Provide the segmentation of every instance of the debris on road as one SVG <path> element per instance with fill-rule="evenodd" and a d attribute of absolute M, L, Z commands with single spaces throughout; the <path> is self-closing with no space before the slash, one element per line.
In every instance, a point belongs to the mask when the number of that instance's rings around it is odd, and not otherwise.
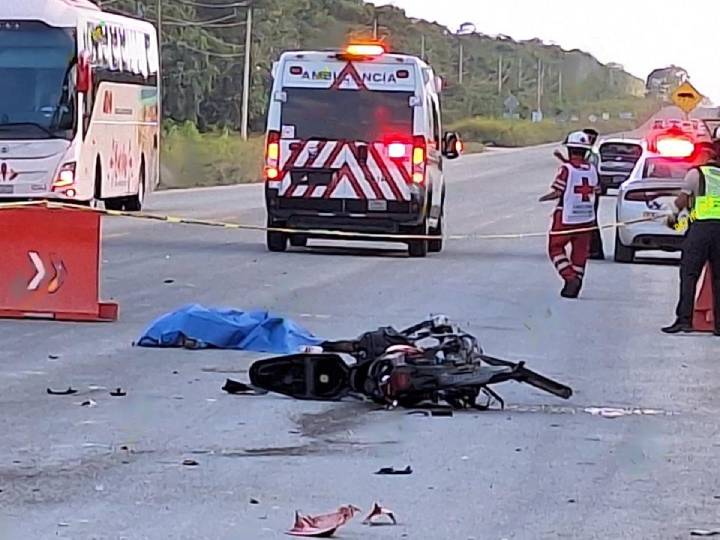
<path fill-rule="evenodd" d="M 110 396 L 117 397 L 123 397 L 127 395 L 127 392 L 123 391 L 119 386 L 116 390 L 110 392 Z"/>
<path fill-rule="evenodd" d="M 57 391 L 50 389 L 52 388 L 47 388 L 46 390 L 47 394 L 52 395 L 69 395 L 76 394 L 77 390 L 73 389 L 73 388 L 69 386 L 67 390 Z"/>
<path fill-rule="evenodd" d="M 61 357 L 59 355 L 53 354 L 49 354 L 48 357 L 48 359 L 53 360 L 57 360 Z"/>
<path fill-rule="evenodd" d="M 393 512 L 390 510 L 382 507 L 379 503 L 375 502 L 370 512 L 367 516 L 363 521 L 363 524 L 370 525 L 388 524 L 385 522 L 379 521 L 383 516 L 387 516 L 387 517 L 391 522 L 391 524 L 396 525 L 397 521 Z"/>
<path fill-rule="evenodd" d="M 405 469 L 396 469 L 393 467 L 384 467 L 375 472 L 374 474 L 379 475 L 409 475 L 413 473 L 412 467 L 408 465 Z"/>
<path fill-rule="evenodd" d="M 338 528 L 344 525 L 353 518 L 356 513 L 360 512 L 360 509 L 352 505 L 341 506 L 336 512 L 317 516 L 303 515 L 297 510 L 295 514 L 295 522 L 293 528 L 287 531 L 287 535 L 313 537 L 328 537 L 333 535 Z"/>
<path fill-rule="evenodd" d="M 182 465 L 187 466 L 198 466 L 199 464 L 198 462 L 192 459 L 185 459 L 182 463 Z"/>
<path fill-rule="evenodd" d="M 165 284 L 171 284 L 175 282 L 175 280 L 173 279 L 166 279 L 162 282 Z"/>
<path fill-rule="evenodd" d="M 617 418 L 626 416 L 641 415 L 653 416 L 662 415 L 672 415 L 673 413 L 659 409 L 639 408 L 627 408 L 605 407 L 587 407 L 583 411 L 594 416 L 600 416 L 606 418 Z"/>
<path fill-rule="evenodd" d="M 236 395 L 263 395 L 268 393 L 267 391 L 255 388 L 245 383 L 244 383 L 227 378 L 222 390 L 229 394 Z"/>
<path fill-rule="evenodd" d="M 250 498 L 249 503 L 253 505 L 257 505 L 260 504 L 260 501 L 254 498 Z"/>
<path fill-rule="evenodd" d="M 475 337 L 465 332 L 441 315 L 399 332 L 390 326 L 366 333 L 354 340 L 322 343 L 323 353 L 300 353 L 256 361 L 250 366 L 249 377 L 253 386 L 299 399 L 327 401 L 336 401 L 348 396 L 359 395 L 390 408 L 400 406 L 415 408 L 425 402 L 439 403 L 440 399 L 456 409 L 488 410 L 495 403 L 504 409 L 504 400 L 489 387 L 507 381 L 515 381 L 527 384 L 566 400 L 572 396 L 572 389 L 526 368 L 523 362 L 516 363 L 485 355 Z M 355 357 L 355 364 L 347 364 L 340 354 L 347 354 Z"/>
<path fill-rule="evenodd" d="M 91 398 L 80 403 L 80 406 L 90 407 L 94 407 L 97 406 L 97 403 L 93 400 Z"/>
<path fill-rule="evenodd" d="M 705 537 L 716 536 L 720 535 L 720 529 L 713 529 L 709 530 L 703 529 L 695 529 L 690 532 L 690 536 L 698 536 Z"/>
<path fill-rule="evenodd" d="M 251 311 L 247 312 L 229 309 L 214 309 L 195 304 L 182 307 L 157 319 L 147 328 L 137 344 L 142 347 L 181 347 L 199 349 L 213 348 L 243 350 L 268 353 L 287 354 L 300 350 L 301 347 L 320 344 L 322 340 L 316 337 L 310 332 L 293 321 L 266 311 Z"/>

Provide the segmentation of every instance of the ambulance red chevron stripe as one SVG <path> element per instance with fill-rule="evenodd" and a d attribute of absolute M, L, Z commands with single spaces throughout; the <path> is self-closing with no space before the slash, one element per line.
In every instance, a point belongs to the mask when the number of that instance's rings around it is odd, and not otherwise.
<path fill-rule="evenodd" d="M 324 198 L 344 198 L 406 201 L 410 199 L 409 185 L 411 181 L 408 160 L 391 159 L 387 155 L 385 147 L 382 143 L 368 144 L 366 154 L 360 148 L 366 145 L 351 141 L 340 140 L 336 141 L 283 141 L 280 162 L 282 166 L 280 196 L 285 197 Z M 293 169 L 311 170 L 316 169 L 335 170 L 333 179 L 328 186 L 293 183 L 291 173 Z"/>

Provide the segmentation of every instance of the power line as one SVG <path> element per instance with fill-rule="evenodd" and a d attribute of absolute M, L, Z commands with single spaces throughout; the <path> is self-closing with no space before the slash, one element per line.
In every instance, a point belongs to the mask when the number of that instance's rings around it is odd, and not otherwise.
<path fill-rule="evenodd" d="M 176 25 L 193 26 L 197 26 L 212 25 L 229 21 L 235 18 L 236 14 L 231 14 L 213 20 L 199 21 L 181 21 L 174 19 L 167 18 L 163 20 L 163 24 L 172 23 Z"/>
<path fill-rule="evenodd" d="M 184 42 L 177 42 L 176 45 L 182 47 L 194 52 L 205 55 L 214 57 L 223 58 L 236 58 L 245 56 L 245 52 L 231 53 L 221 53 L 213 51 L 205 50 L 194 47 Z"/>
<path fill-rule="evenodd" d="M 227 4 L 210 4 L 188 0 L 175 0 L 173 1 L 180 4 L 187 5 L 193 7 L 197 7 L 211 9 L 220 9 L 239 8 L 239 7 L 243 8 L 251 6 L 251 2 L 245 1 L 238 2 Z"/>

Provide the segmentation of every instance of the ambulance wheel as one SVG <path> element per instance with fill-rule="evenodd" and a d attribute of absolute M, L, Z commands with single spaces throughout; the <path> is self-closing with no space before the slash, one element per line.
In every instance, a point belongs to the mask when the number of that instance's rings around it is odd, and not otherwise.
<path fill-rule="evenodd" d="M 422 258 L 426 257 L 428 253 L 429 243 L 427 240 L 410 240 L 408 243 L 408 250 L 410 258 Z M 420 225 L 409 230 L 409 234 L 416 235 L 427 235 L 428 230 L 426 218 Z"/>
<path fill-rule="evenodd" d="M 292 234 L 289 239 L 290 245 L 294 247 L 306 247 L 308 242 L 307 236 L 300 235 L 296 234 Z"/>
<path fill-rule="evenodd" d="M 268 250 L 272 252 L 282 252 L 286 251 L 288 244 L 288 237 L 286 233 L 278 232 L 268 231 L 266 240 Z"/>
<path fill-rule="evenodd" d="M 614 258 L 614 262 L 625 263 L 632 263 L 634 259 L 635 251 L 632 247 L 626 246 L 622 242 L 616 229 L 615 239 Z"/>
<path fill-rule="evenodd" d="M 428 251 L 432 253 L 438 253 L 442 251 L 444 242 L 443 236 L 444 230 L 444 226 L 443 222 L 444 216 L 444 211 L 441 209 L 440 215 L 438 219 L 437 227 L 430 229 L 430 235 L 439 237 L 438 239 L 430 240 L 428 243 Z"/>

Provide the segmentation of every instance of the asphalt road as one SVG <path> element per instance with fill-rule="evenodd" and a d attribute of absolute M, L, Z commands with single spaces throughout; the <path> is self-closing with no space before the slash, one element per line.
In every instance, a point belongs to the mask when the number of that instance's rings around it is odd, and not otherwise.
<path fill-rule="evenodd" d="M 717 525 L 720 503 L 716 471 L 720 468 L 718 343 L 714 337 L 667 337 L 658 329 L 671 321 L 677 287 L 677 266 L 651 259 L 633 266 L 591 261 L 583 296 L 576 302 L 559 298 L 561 283 L 545 254 L 545 239 L 453 241 L 443 253 L 421 260 L 407 258 L 401 248 L 334 245 L 279 254 L 266 253 L 262 234 L 113 218 L 104 224 L 103 296 L 121 302 L 121 320 L 115 324 L 81 325 L 34 321 L 0 322 L 0 539 L 282 539 L 296 509 L 320 513 L 350 502 L 366 510 L 375 499 L 397 512 L 399 526 L 367 528 L 357 518 L 338 535 L 348 539 L 687 539 L 691 528 Z M 530 367 L 573 386 L 576 395 L 566 402 L 511 382 L 498 388 L 510 406 L 504 412 L 462 413 L 450 418 L 426 418 L 376 410 L 362 403 L 317 404 L 282 398 L 226 396 L 220 389 L 226 377 L 244 379 L 253 355 L 236 352 L 137 349 L 131 345 L 150 321 L 168 311 L 190 302 L 272 310 L 296 319 L 324 338 L 351 337 L 381 325 L 414 323 L 430 313 L 445 313 L 479 336 L 487 353 L 528 362 Z M 449 167 L 448 209 L 450 233 L 545 232 L 552 207 L 535 202 L 548 187 L 556 166 L 549 147 L 466 156 Z M 264 217 L 260 185 L 154 195 L 152 211 L 261 224 Z M 379 467 L 412 465 L 413 475 L 394 477 L 372 475 Z M 637 413 L 610 419 L 596 415 L 594 407 L 632 408 Z M 44 389 L 72 386 L 82 391 L 73 397 L 48 396 Z M 614 198 L 605 198 L 601 219 L 612 220 Z M 126 388 L 127 397 L 110 397 L 107 389 Z M 612 252 L 612 234 L 605 237 L 608 259 Z M 90 397 L 98 404 L 90 408 L 77 404 Z M 186 458 L 198 461 L 195 467 L 181 465 Z"/>

